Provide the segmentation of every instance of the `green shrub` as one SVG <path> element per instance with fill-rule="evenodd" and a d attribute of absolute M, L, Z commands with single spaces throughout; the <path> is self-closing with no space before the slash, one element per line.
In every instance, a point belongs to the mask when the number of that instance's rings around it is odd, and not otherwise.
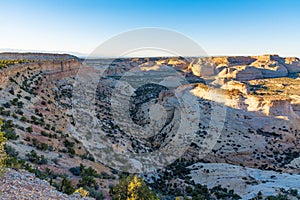
<path fill-rule="evenodd" d="M 47 160 L 44 156 L 44 155 L 39 156 L 36 152 L 37 151 L 31 150 L 31 152 L 27 154 L 26 155 L 27 158 L 30 162 L 41 165 L 43 164 L 47 164 Z"/>
<path fill-rule="evenodd" d="M 95 190 L 94 188 L 86 187 L 82 187 L 89 192 L 89 196 L 95 198 L 97 200 L 103 200 L 104 198 L 102 191 Z"/>
<path fill-rule="evenodd" d="M 15 133 L 15 129 L 14 126 L 15 126 L 12 121 L 13 120 L 6 120 L 8 121 L 3 121 L 5 122 L 1 124 L 3 124 L 2 126 L 2 130 L 4 133 L 4 137 L 5 137 L 9 140 L 16 140 L 20 137 Z"/>
<path fill-rule="evenodd" d="M 21 121 L 26 122 L 27 120 L 28 119 L 24 116 L 23 115 L 20 119 Z"/>
<path fill-rule="evenodd" d="M 37 151 L 31 150 L 32 151 L 28 154 L 26 154 L 27 157 L 30 162 L 34 163 L 38 163 L 39 159 L 39 157 L 36 152 Z"/>
<path fill-rule="evenodd" d="M 81 172 L 81 167 L 79 166 L 75 167 L 73 167 L 68 170 L 72 173 L 72 174 L 76 176 L 80 176 Z"/>
<path fill-rule="evenodd" d="M 28 135 L 24 140 L 29 142 L 30 140 L 31 142 L 31 139 Z"/>
<path fill-rule="evenodd" d="M 37 145 L 37 149 L 44 151 L 48 150 L 48 144 L 44 143 L 39 143 L 39 145 Z"/>
<path fill-rule="evenodd" d="M 68 178 L 64 176 L 63 179 L 59 185 L 59 186 L 58 190 L 62 192 L 70 195 L 70 194 L 74 193 L 75 189 L 73 186 L 71 181 L 67 179 Z"/>
<path fill-rule="evenodd" d="M 93 177 L 84 175 L 83 177 L 82 175 L 82 179 L 80 179 L 77 185 L 77 187 L 87 187 L 94 188 L 96 191 L 99 187 L 94 178 Z"/>
<path fill-rule="evenodd" d="M 26 131 L 30 133 L 34 132 L 33 131 L 32 127 L 30 126 L 26 128 Z"/>

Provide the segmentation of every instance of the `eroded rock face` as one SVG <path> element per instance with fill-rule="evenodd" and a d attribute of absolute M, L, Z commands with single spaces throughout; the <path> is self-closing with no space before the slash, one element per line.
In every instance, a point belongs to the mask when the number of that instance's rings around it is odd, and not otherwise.
<path fill-rule="evenodd" d="M 285 61 L 285 65 L 287 69 L 289 72 L 290 73 L 299 73 L 300 71 L 300 62 L 299 58 L 292 57 L 290 58 L 286 58 Z"/>
<path fill-rule="evenodd" d="M 296 73 L 300 72 L 300 62 L 298 58 L 283 58 L 276 55 L 263 55 L 265 56 L 241 57 L 226 57 L 206 58 L 202 58 L 193 60 L 189 67 L 195 75 L 200 76 L 212 76 L 217 75 L 221 79 L 226 79 L 230 78 L 238 81 L 253 80 L 253 79 L 270 78 L 282 77 L 286 76 L 290 73 Z"/>
<path fill-rule="evenodd" d="M 1 69 L 0 70 L 0 85 L 4 85 L 8 82 L 8 78 L 13 76 L 18 73 L 22 74 L 23 72 L 34 71 L 42 71 L 46 73 L 49 72 L 53 73 L 56 72 L 64 72 L 79 69 L 81 65 L 81 60 L 73 56 L 65 54 L 51 54 L 29 53 L 19 54 L 13 53 L 0 53 L 0 59 L 4 60 L 15 59 L 23 59 L 30 60 L 30 62 L 22 64 L 17 64 Z"/>
<path fill-rule="evenodd" d="M 236 89 L 245 94 L 249 94 L 249 88 L 247 83 L 240 82 L 238 81 L 234 81 L 232 80 L 228 82 L 221 86 L 222 89 L 231 90 Z"/>
<path fill-rule="evenodd" d="M 256 79 L 260 79 L 264 78 L 264 77 L 261 70 L 257 69 L 256 67 L 250 66 L 234 66 L 236 67 L 227 68 L 223 69 L 218 75 L 218 78 L 230 80 L 244 81 Z"/>
<path fill-rule="evenodd" d="M 284 77 L 288 75 L 288 74 L 300 72 L 300 60 L 297 58 L 284 58 L 277 55 L 264 55 L 262 56 L 233 56 L 194 58 L 185 58 L 181 57 L 167 58 L 124 59 L 118 59 L 112 60 L 106 73 L 111 76 L 121 76 L 126 72 L 134 68 L 141 67 L 141 70 L 145 71 L 154 70 L 159 70 L 161 66 L 170 66 L 176 70 L 180 70 L 183 72 L 192 74 L 199 77 L 208 77 L 215 76 L 219 79 L 218 83 L 224 83 L 228 80 L 246 81 L 256 79 L 269 78 Z"/>
<path fill-rule="evenodd" d="M 283 64 L 281 59 L 276 59 L 277 57 L 272 60 L 272 56 L 270 59 L 266 59 L 260 58 L 251 64 L 251 66 L 260 69 L 264 78 L 271 78 L 282 77 L 287 76 L 289 72 L 284 64 Z"/>
<path fill-rule="evenodd" d="M 194 58 L 191 63 L 189 67 L 189 69 L 191 69 L 195 75 L 200 76 L 212 76 L 217 74 L 223 70 L 225 68 L 242 65 L 248 65 L 252 62 L 256 60 L 256 59 L 249 57 L 237 56 L 239 57 L 229 57 L 223 56 L 225 57 L 216 57 L 198 58 Z"/>

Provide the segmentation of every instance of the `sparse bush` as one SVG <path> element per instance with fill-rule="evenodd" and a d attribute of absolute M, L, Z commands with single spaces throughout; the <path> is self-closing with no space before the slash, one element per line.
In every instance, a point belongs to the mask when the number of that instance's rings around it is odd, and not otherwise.
<path fill-rule="evenodd" d="M 36 152 L 37 151 L 31 150 L 31 152 L 27 154 L 26 155 L 27 158 L 30 162 L 41 165 L 43 164 L 47 164 L 47 160 L 44 156 L 44 155 L 39 156 Z"/>
<path fill-rule="evenodd" d="M 28 135 L 24 140 L 29 142 L 31 139 Z"/>
<path fill-rule="evenodd" d="M 42 136 L 50 137 L 48 136 L 50 135 L 46 132 L 42 130 L 41 132 L 40 132 Z"/>
<path fill-rule="evenodd" d="M 73 167 L 68 170 L 72 173 L 72 174 L 76 176 L 80 176 L 81 172 L 81 167 L 79 166 L 77 167 Z"/>
<path fill-rule="evenodd" d="M 85 189 L 89 192 L 89 196 L 95 198 L 97 200 L 103 200 L 104 198 L 103 193 L 100 191 L 96 190 L 93 188 L 88 187 L 84 187 L 84 189 Z"/>
<path fill-rule="evenodd" d="M 29 96 L 25 96 L 24 98 L 29 101 L 31 101 L 31 97 Z"/>
<path fill-rule="evenodd" d="M 13 95 L 15 95 L 14 90 L 12 87 L 8 92 Z"/>
<path fill-rule="evenodd" d="M 26 122 L 27 120 L 25 116 L 22 116 L 20 119 L 21 121 Z"/>
<path fill-rule="evenodd" d="M 99 187 L 94 178 L 90 176 L 86 176 L 86 175 L 81 178 L 83 179 L 80 179 L 77 185 L 77 187 L 87 187 L 94 188 L 96 191 Z"/>
<path fill-rule="evenodd" d="M 8 120 L 4 122 L 2 126 L 2 130 L 4 133 L 4 137 L 6 137 L 6 139 L 11 140 L 16 140 L 20 137 L 15 133 L 15 129 L 14 126 L 15 126 L 12 121 L 13 120 Z"/>
<path fill-rule="evenodd" d="M 44 143 L 39 143 L 39 145 L 37 145 L 37 149 L 44 151 L 48 150 L 48 144 Z"/>
<path fill-rule="evenodd" d="M 5 146 L 5 150 L 7 155 L 6 164 L 7 167 L 19 169 L 22 168 L 27 168 L 27 169 L 29 168 L 28 165 L 26 165 L 24 160 L 23 159 L 19 159 L 17 158 L 18 154 L 18 153 L 13 147 L 6 145 Z"/>
<path fill-rule="evenodd" d="M 45 155 L 41 155 L 39 160 L 38 163 L 40 165 L 47 164 L 48 162 L 48 160 L 43 156 Z"/>
<path fill-rule="evenodd" d="M 28 154 L 26 154 L 27 157 L 30 162 L 34 163 L 38 163 L 39 159 L 39 157 L 36 152 L 37 151 L 31 150 L 32 151 Z"/>
<path fill-rule="evenodd" d="M 71 181 L 67 179 L 68 178 L 64 176 L 63 179 L 59 185 L 59 186 L 58 190 L 62 192 L 70 195 L 70 194 L 74 193 L 75 189 L 73 186 Z"/>
<path fill-rule="evenodd" d="M 30 133 L 34 132 L 33 131 L 32 127 L 30 126 L 26 128 L 26 131 Z"/>
<path fill-rule="evenodd" d="M 6 108 L 10 108 L 11 106 L 12 105 L 8 102 L 7 102 L 2 105 Z"/>

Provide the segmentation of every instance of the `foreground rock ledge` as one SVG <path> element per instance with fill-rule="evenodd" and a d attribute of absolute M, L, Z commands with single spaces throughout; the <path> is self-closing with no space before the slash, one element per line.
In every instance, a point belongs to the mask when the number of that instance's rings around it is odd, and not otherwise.
<path fill-rule="evenodd" d="M 28 200 L 37 199 L 44 200 L 42 199 L 53 200 L 57 199 L 62 200 L 68 199 L 75 200 L 83 199 L 81 200 L 90 200 L 94 198 L 82 198 L 77 194 L 70 195 L 64 194 L 58 191 L 46 181 L 36 178 L 34 174 L 28 172 L 23 170 L 17 171 L 13 169 L 6 169 L 5 173 L 0 177 L 0 199 L 3 200 L 17 199 Z"/>

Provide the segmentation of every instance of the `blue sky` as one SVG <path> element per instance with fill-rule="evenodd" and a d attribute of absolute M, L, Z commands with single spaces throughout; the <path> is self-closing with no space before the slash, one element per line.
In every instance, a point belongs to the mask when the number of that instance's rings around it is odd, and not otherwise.
<path fill-rule="evenodd" d="M 80 0 L 64 1 L 60 0 L 44 1 L 39 0 L 17 1 L 0 1 L 0 21 L 1 27 L 0 48 L 32 50 L 64 51 L 79 52 L 88 54 L 99 45 L 116 34 L 138 28 L 149 27 L 156 27 L 169 29 L 177 31 L 189 37 L 195 41 L 210 55 L 254 55 L 270 53 L 275 53 L 285 56 L 300 56 L 300 22 L 300 1 L 296 0 L 210 0 L 204 1 L 180 0 L 150 0 L 146 1 L 140 0 L 116 0 L 98 1 Z"/>

